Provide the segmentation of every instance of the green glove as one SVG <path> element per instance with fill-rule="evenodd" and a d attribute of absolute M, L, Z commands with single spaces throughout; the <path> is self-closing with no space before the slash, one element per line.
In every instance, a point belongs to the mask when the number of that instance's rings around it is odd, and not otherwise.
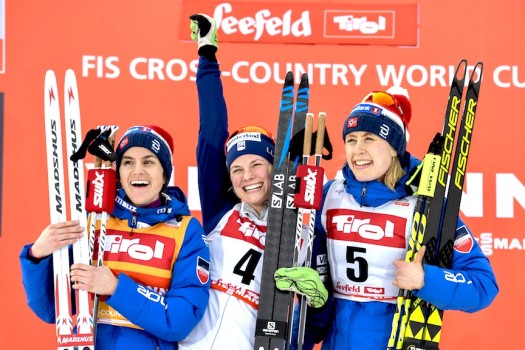
<path fill-rule="evenodd" d="M 207 15 L 203 14 L 194 14 L 189 17 L 191 21 L 190 25 L 191 35 L 192 40 L 198 43 L 199 52 L 202 47 L 206 46 L 210 46 L 214 47 L 214 53 L 218 48 L 218 42 L 217 29 L 215 20 L 211 17 Z"/>
<path fill-rule="evenodd" d="M 322 282 L 318 273 L 314 269 L 307 267 L 294 267 L 290 268 L 280 268 L 275 272 L 274 277 L 276 282 L 276 286 L 279 290 L 288 291 L 292 291 L 305 296 L 309 305 L 315 308 L 320 308 L 326 303 L 328 296 L 328 292 Z"/>

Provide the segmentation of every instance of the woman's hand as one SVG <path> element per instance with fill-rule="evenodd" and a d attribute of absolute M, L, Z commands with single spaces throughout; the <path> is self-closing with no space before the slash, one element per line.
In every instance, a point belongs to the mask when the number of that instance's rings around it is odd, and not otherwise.
<path fill-rule="evenodd" d="M 393 263 L 397 269 L 395 278 L 392 283 L 397 287 L 401 289 L 410 290 L 416 290 L 421 289 L 424 285 L 424 271 L 422 261 L 425 254 L 426 248 L 424 245 L 418 252 L 414 260 L 410 262 L 407 262 L 403 260 L 395 260 Z"/>
<path fill-rule="evenodd" d="M 70 244 L 74 243 L 84 235 L 85 228 L 81 226 L 79 220 L 75 220 L 71 221 L 67 221 L 48 225 L 42 232 L 31 248 L 31 255 L 38 259 L 44 258 L 50 255 L 55 251 Z"/>
<path fill-rule="evenodd" d="M 85 290 L 92 293 L 100 295 L 112 295 L 116 289 L 118 281 L 108 266 L 95 266 L 83 264 L 72 264 L 70 276 L 74 289 Z"/>

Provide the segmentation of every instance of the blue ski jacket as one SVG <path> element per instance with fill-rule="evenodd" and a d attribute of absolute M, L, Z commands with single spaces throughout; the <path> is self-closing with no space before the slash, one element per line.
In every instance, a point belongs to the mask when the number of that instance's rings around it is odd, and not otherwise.
<path fill-rule="evenodd" d="M 263 239 L 266 233 L 267 219 L 267 211 L 257 212 L 246 203 L 242 203 L 233 191 L 229 173 L 226 163 L 225 144 L 228 137 L 228 118 L 226 105 L 218 62 L 200 56 L 196 79 L 199 102 L 199 128 L 197 152 L 198 183 L 204 230 L 210 247 L 211 261 L 210 275 L 211 281 L 210 298 L 208 307 L 202 319 L 186 339 L 180 342 L 180 349 L 223 350 L 221 349 L 241 350 L 253 348 L 255 328 L 259 296 L 264 246 Z"/>
<path fill-rule="evenodd" d="M 209 277 L 209 251 L 201 224 L 194 218 L 190 218 L 181 242 L 175 242 L 181 245 L 177 258 L 173 264 L 170 285 L 165 293 L 158 293 L 150 289 L 146 296 L 144 286 L 134 281 L 130 276 L 121 272 L 118 276 L 118 283 L 114 294 L 106 298 L 106 303 L 140 329 L 109 324 L 98 324 L 96 334 L 96 350 L 134 349 L 139 350 L 153 349 L 171 350 L 179 348 L 176 342 L 186 337 L 202 317 L 208 303 L 210 282 Z M 175 226 L 182 216 L 189 216 L 190 213 L 185 195 L 178 187 L 169 187 L 161 194 L 165 199 L 165 204 L 154 208 L 138 208 L 128 202 L 123 189 L 119 189 L 115 202 L 115 207 L 112 217 L 122 220 L 137 239 L 142 232 L 148 232 L 149 227 L 168 221 Z M 55 311 L 52 255 L 40 260 L 34 258 L 29 255 L 31 244 L 23 247 L 20 256 L 23 283 L 29 307 L 41 319 L 48 323 L 55 323 Z"/>
<path fill-rule="evenodd" d="M 371 350 L 384 350 L 387 346 L 392 327 L 392 322 L 396 307 L 396 303 L 380 301 L 357 301 L 333 296 L 332 278 L 328 283 L 332 295 L 326 305 L 320 309 L 308 309 L 304 349 L 312 349 L 315 343 L 322 341 L 322 349 Z M 453 249 L 452 268 L 446 269 L 424 264 L 424 285 L 421 289 L 412 291 L 414 295 L 443 310 L 458 310 L 472 313 L 487 307 L 499 292 L 498 285 L 489 261 L 464 223 L 458 218 L 456 233 L 456 244 L 460 238 L 462 243 L 467 242 L 468 249 Z M 407 151 L 402 162 L 407 175 L 402 178 L 393 192 L 378 180 L 366 183 L 357 181 L 347 164 L 343 167 L 344 187 L 347 196 L 352 196 L 361 207 L 378 207 L 411 195 L 409 188 L 406 184 L 409 176 L 420 161 L 410 156 Z M 323 210 L 318 210 L 316 220 L 316 237 L 314 241 L 314 249 L 318 255 L 312 259 L 313 267 L 323 272 L 326 266 L 319 266 L 318 262 L 329 262 L 336 265 L 342 264 L 349 269 L 356 269 L 356 264 L 365 262 L 354 258 L 351 265 L 347 260 L 348 256 L 327 257 L 327 233 L 323 225 L 321 214 Z M 334 186 L 335 179 L 324 185 L 322 206 L 324 207 L 329 199 L 327 195 L 331 186 Z M 374 258 L 363 252 L 359 259 L 370 259 L 368 268 L 372 270 Z M 328 266 L 330 271 L 336 270 L 334 266 Z"/>
<path fill-rule="evenodd" d="M 198 162 L 198 181 L 201 206 L 203 227 L 207 235 L 216 227 L 219 222 L 240 200 L 233 191 L 228 169 L 226 165 L 225 144 L 228 137 L 228 123 L 227 108 L 223 93 L 223 87 L 220 77 L 221 73 L 217 62 L 210 61 L 204 57 L 200 57 L 197 76 L 200 124 L 196 154 Z"/>

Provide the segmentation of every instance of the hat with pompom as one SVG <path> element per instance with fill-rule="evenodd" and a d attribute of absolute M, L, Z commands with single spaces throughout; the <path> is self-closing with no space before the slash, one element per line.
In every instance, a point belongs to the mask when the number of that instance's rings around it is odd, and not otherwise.
<path fill-rule="evenodd" d="M 166 177 L 166 181 L 169 182 L 170 180 L 173 168 L 172 161 L 172 156 L 174 148 L 173 144 L 173 140 L 170 134 L 160 127 L 153 125 L 145 125 L 143 126 L 134 126 L 129 128 L 124 134 L 117 145 L 116 152 L 117 156 L 116 165 L 117 172 L 118 171 L 122 157 L 127 150 L 132 147 L 142 147 L 147 149 L 156 155 L 160 162 L 164 171 Z"/>
<path fill-rule="evenodd" d="M 364 131 L 372 133 L 386 140 L 396 151 L 399 157 L 405 153 L 409 138 L 408 125 L 411 119 L 411 106 L 408 96 L 407 90 L 399 86 L 395 86 L 385 91 L 374 91 L 366 95 L 362 102 L 355 106 L 345 121 L 342 134 L 344 140 L 347 134 L 356 131 Z"/>
<path fill-rule="evenodd" d="M 229 169 L 234 161 L 239 157 L 246 154 L 252 154 L 260 156 L 266 159 L 271 164 L 273 164 L 274 158 L 275 141 L 271 133 L 267 130 L 261 127 L 255 126 L 246 126 L 234 132 L 229 138 L 226 143 L 225 148 L 227 168 Z"/>

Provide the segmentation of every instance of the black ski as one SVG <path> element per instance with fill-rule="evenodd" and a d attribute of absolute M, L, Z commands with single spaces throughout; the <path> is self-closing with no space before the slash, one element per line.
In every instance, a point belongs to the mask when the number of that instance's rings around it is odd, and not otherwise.
<path fill-rule="evenodd" d="M 434 138 L 421 164 L 420 171 L 410 181 L 419 180 L 418 197 L 414 211 L 411 234 L 405 261 L 412 261 L 422 244 L 427 244 L 427 252 L 435 251 L 437 235 L 439 228 L 446 187 L 459 116 L 466 73 L 467 62 L 463 59 L 457 67 L 451 86 L 442 129 Z M 402 349 L 404 343 L 405 331 L 408 321 L 408 315 L 413 302 L 411 292 L 406 290 L 400 290 L 397 300 L 397 308 L 393 320 L 391 334 L 387 349 Z M 429 263 L 429 259 L 424 262 Z"/>
<path fill-rule="evenodd" d="M 275 288 L 274 273 L 279 267 L 292 266 L 294 254 L 295 232 L 295 226 L 297 218 L 297 212 L 293 202 L 295 190 L 295 177 L 296 167 L 300 160 L 290 154 L 292 140 L 296 142 L 304 128 L 309 96 L 308 78 L 306 74 L 302 75 L 298 91 L 294 114 L 294 78 L 292 72 L 287 72 L 282 92 L 272 175 L 271 194 L 262 271 L 260 297 L 255 334 L 254 350 L 281 350 L 286 348 L 289 308 L 293 306 L 293 293 L 279 291 Z"/>
<path fill-rule="evenodd" d="M 477 62 L 469 78 L 465 100 L 462 104 L 463 87 L 466 76 L 467 60 L 462 60 L 458 66 L 451 89 L 442 134 L 444 140 L 438 179 L 433 197 L 429 203 L 429 211 L 421 244 L 426 246 L 427 250 L 424 259 L 425 263 L 445 268 L 451 268 L 457 221 L 459 213 L 464 179 L 471 143 L 476 110 L 482 77 L 483 63 Z M 443 320 L 443 311 L 428 303 L 418 298 L 413 298 L 409 312 L 402 349 L 438 350 Z M 455 137 L 461 106 L 462 111 L 458 137 Z M 453 155 L 454 139 L 457 143 Z M 451 165 L 452 154 L 454 158 Z M 463 74 L 462 78 L 457 76 Z"/>
<path fill-rule="evenodd" d="M 422 244 L 427 226 L 427 219 L 431 212 L 431 208 L 430 203 L 434 197 L 435 193 L 444 138 L 439 132 L 430 144 L 429 149 L 423 160 L 419 169 L 409 181 L 409 183 L 419 180 L 418 189 L 416 193 L 418 195 L 416 204 L 414 208 L 414 212 L 410 236 L 408 244 L 408 249 L 405 258 L 406 262 L 413 261 Z M 406 326 L 408 321 L 408 316 L 412 300 L 412 294 L 410 290 L 400 289 L 397 299 L 396 312 L 393 318 L 391 334 L 388 343 L 387 350 L 401 349 L 403 345 Z"/>

